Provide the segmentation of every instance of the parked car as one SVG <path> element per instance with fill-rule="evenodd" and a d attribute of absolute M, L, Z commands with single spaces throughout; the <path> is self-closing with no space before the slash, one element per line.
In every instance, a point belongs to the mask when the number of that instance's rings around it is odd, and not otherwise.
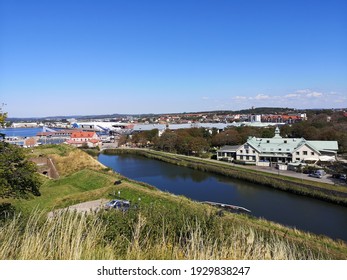
<path fill-rule="evenodd" d="M 105 204 L 105 209 L 117 209 L 125 211 L 129 209 L 130 205 L 130 202 L 126 200 L 112 200 Z"/>
<path fill-rule="evenodd" d="M 312 177 L 318 178 L 322 178 L 322 175 L 318 173 L 310 173 L 309 176 Z"/>
<path fill-rule="evenodd" d="M 332 175 L 332 178 L 339 179 L 345 181 L 347 178 L 346 174 L 345 174 L 336 173 Z"/>

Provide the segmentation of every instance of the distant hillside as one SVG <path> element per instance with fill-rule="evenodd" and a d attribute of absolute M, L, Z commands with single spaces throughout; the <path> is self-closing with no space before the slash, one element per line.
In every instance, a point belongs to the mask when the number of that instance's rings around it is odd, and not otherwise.
<path fill-rule="evenodd" d="M 102 119 L 119 119 L 129 117 L 140 118 L 157 117 L 163 115 L 173 115 L 196 114 L 215 114 L 219 115 L 236 114 L 278 114 L 299 113 L 318 114 L 320 113 L 331 114 L 335 111 L 340 111 L 344 109 L 298 109 L 283 107 L 257 107 L 235 111 L 229 110 L 202 111 L 193 112 L 169 113 L 164 113 L 156 114 L 152 113 L 130 114 L 112 114 L 90 115 L 65 115 L 57 116 L 37 117 L 19 118 L 11 117 L 7 118 L 7 121 L 14 122 L 38 122 L 45 121 L 64 120 L 73 118 L 79 120 Z"/>
<path fill-rule="evenodd" d="M 295 112 L 298 111 L 292 108 L 270 107 L 257 107 L 259 108 L 242 109 L 244 110 L 230 111 L 226 110 L 218 111 L 208 111 L 200 112 L 198 113 L 211 114 L 258 114 L 279 114 Z"/>

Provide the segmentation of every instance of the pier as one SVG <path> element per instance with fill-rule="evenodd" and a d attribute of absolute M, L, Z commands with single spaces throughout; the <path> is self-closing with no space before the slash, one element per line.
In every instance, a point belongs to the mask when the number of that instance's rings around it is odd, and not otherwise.
<path fill-rule="evenodd" d="M 215 202 L 205 201 L 202 203 L 204 203 L 224 209 L 231 211 L 238 211 L 236 212 L 242 211 L 250 213 L 252 212 L 250 210 L 240 206 L 238 206 L 227 204 Z"/>

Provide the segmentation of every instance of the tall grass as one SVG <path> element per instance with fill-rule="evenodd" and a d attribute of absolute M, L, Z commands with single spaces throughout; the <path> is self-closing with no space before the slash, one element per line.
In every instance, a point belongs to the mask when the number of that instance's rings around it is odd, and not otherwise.
<path fill-rule="evenodd" d="M 135 213 L 118 213 L 115 220 L 108 220 L 108 216 L 116 213 L 103 213 L 84 215 L 73 212 L 65 212 L 52 218 L 46 218 L 36 210 L 27 221 L 18 216 L 7 222 L 0 230 L 0 259 L 49 260 L 119 259 L 204 259 L 208 260 L 231 259 L 291 259 L 325 259 L 329 258 L 325 251 L 312 251 L 309 246 L 293 242 L 274 233 L 269 233 L 253 229 L 247 226 L 233 225 L 228 229 L 222 224 L 209 230 L 199 219 L 184 218 L 184 222 L 178 227 L 180 231 L 176 232 L 172 220 L 162 219 L 162 223 L 157 225 L 157 229 L 151 228 L 148 213 L 140 211 Z M 125 230 L 108 231 L 118 222 Z"/>
<path fill-rule="evenodd" d="M 49 260 L 55 259 L 60 260 L 95 259 L 107 257 L 107 246 L 101 246 L 101 239 L 106 228 L 100 223 L 96 217 L 91 218 L 83 215 L 72 212 L 65 212 L 55 217 L 48 219 L 44 219 L 41 213 L 35 211 L 28 220 L 24 221 L 17 217 L 12 220 L 0 229 L 0 259 Z"/>

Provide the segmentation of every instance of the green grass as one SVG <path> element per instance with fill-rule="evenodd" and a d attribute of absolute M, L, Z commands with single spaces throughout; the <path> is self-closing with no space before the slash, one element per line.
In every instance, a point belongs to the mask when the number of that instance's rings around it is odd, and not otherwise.
<path fill-rule="evenodd" d="M 13 201 L 11 202 L 23 212 L 28 213 L 34 208 L 50 210 L 56 208 L 64 207 L 71 203 L 85 201 L 90 198 L 84 194 L 94 190 L 98 190 L 111 187 L 116 177 L 115 175 L 107 174 L 91 170 L 85 169 L 63 178 L 56 180 L 48 180 L 40 187 L 41 197 L 33 197 L 28 200 L 23 200 Z M 75 197 L 70 202 L 68 199 L 69 197 Z M 80 195 L 81 199 L 78 199 Z"/>
<path fill-rule="evenodd" d="M 45 180 L 41 189 L 42 197 L 33 197 L 29 200 L 13 200 L 18 212 L 24 213 L 0 225 L 0 259 L 347 259 L 347 245 L 343 242 L 289 228 L 275 223 L 245 215 L 234 214 L 226 212 L 221 216 L 214 207 L 196 202 L 184 197 L 160 191 L 148 185 L 125 178 L 116 173 L 99 170 L 83 169 L 56 180 Z M 110 199 L 119 195 L 124 199 L 130 200 L 133 207 L 128 212 L 114 211 L 101 211 L 96 214 L 82 215 L 68 212 L 56 216 L 52 219 L 47 219 L 47 213 L 53 209 L 63 208 L 77 203 L 104 198 Z M 114 186 L 114 181 L 120 179 L 122 183 Z"/>
<path fill-rule="evenodd" d="M 105 212 L 100 214 L 103 220 L 102 229 L 95 248 L 81 249 L 80 250 L 94 250 L 94 253 L 88 253 L 75 254 L 71 252 L 64 254 L 59 250 L 59 254 L 50 255 L 47 248 L 46 255 L 30 255 L 26 250 L 37 252 L 41 250 L 29 246 L 37 246 L 31 241 L 23 247 L 18 255 L 13 255 L 9 252 L 2 252 L 3 256 L 11 255 L 13 259 L 23 258 L 64 259 L 76 258 L 159 259 L 257 259 L 347 259 L 347 246 L 342 242 L 337 242 L 322 236 L 318 236 L 287 228 L 278 224 L 245 215 L 238 215 L 225 212 L 221 218 L 217 213 L 217 209 L 210 206 L 195 202 L 182 196 L 177 196 L 154 189 L 140 183 L 125 179 L 116 174 L 103 173 L 91 170 L 83 170 L 72 175 L 53 181 L 46 182 L 42 189 L 42 196 L 26 201 L 16 201 L 15 206 L 24 213 L 26 217 L 32 216 L 33 208 L 41 213 L 34 225 L 31 225 L 32 219 L 14 222 L 22 225 L 7 225 L 18 229 L 17 243 L 29 242 L 30 236 L 22 236 L 23 227 L 30 227 L 30 231 L 37 231 L 36 237 L 43 235 L 52 227 L 46 219 L 45 214 L 53 209 L 61 208 L 78 203 L 103 198 L 110 199 L 120 191 L 121 198 L 130 200 L 132 205 L 138 207 L 126 213 L 114 211 Z M 71 220 L 80 223 L 79 218 L 70 217 L 67 226 L 72 227 L 69 231 L 71 235 L 75 230 Z M 113 185 L 114 180 L 122 178 L 122 185 Z M 43 237 L 34 241 L 45 242 Z M 165 244 L 169 250 L 158 244 Z M 205 244 L 200 248 L 200 243 Z M 60 221 L 62 228 L 64 223 Z M 57 240 L 51 242 L 57 244 Z"/>
<path fill-rule="evenodd" d="M 55 145 L 51 144 L 53 145 L 43 145 L 36 147 L 33 149 L 28 149 L 24 150 L 27 152 L 29 158 L 30 157 L 34 157 L 45 156 L 54 154 L 56 155 L 65 156 L 72 151 L 73 151 L 77 148 L 75 148 L 69 145 L 63 144 L 59 145 Z"/>

